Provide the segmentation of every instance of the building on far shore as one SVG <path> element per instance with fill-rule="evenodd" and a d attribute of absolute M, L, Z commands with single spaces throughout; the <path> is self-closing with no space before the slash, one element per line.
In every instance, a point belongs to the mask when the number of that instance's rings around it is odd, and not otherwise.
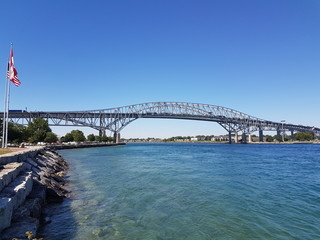
<path fill-rule="evenodd" d="M 220 141 L 229 141 L 229 137 L 224 135 L 219 135 L 221 136 L 216 136 L 211 138 L 211 141 L 215 141 L 213 142 Z M 231 140 L 234 141 L 234 137 L 232 137 Z"/>

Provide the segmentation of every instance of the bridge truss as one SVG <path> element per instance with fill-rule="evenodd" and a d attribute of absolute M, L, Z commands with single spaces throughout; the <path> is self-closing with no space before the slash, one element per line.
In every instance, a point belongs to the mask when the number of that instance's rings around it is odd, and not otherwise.
<path fill-rule="evenodd" d="M 182 102 L 151 102 L 146 103 L 106 109 L 86 111 L 54 112 L 35 112 L 19 111 L 9 112 L 9 117 L 13 122 L 26 124 L 36 118 L 42 118 L 48 120 L 50 126 L 86 126 L 97 130 L 102 134 L 105 130 L 109 130 L 115 134 L 119 133 L 122 129 L 133 121 L 142 118 L 175 119 L 196 120 L 218 122 L 229 134 L 229 139 L 231 139 L 231 134 L 249 134 L 259 130 L 259 136 L 261 141 L 263 135 L 262 131 L 277 131 L 278 133 L 286 131 L 295 132 L 311 132 L 318 136 L 320 135 L 320 128 L 263 120 L 235 110 L 228 108 L 214 105 Z"/>

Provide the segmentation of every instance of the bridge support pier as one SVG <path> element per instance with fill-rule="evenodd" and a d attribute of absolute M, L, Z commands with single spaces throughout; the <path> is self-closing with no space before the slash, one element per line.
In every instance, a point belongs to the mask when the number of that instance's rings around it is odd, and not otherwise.
<path fill-rule="evenodd" d="M 102 136 L 106 136 L 106 130 L 104 129 L 100 129 L 99 132 L 99 136 L 102 137 Z"/>
<path fill-rule="evenodd" d="M 239 133 L 235 132 L 235 139 L 234 137 L 235 143 L 238 143 L 238 134 Z"/>
<path fill-rule="evenodd" d="M 118 132 L 114 132 L 114 143 L 119 143 L 120 141 L 120 133 Z"/>
<path fill-rule="evenodd" d="M 233 143 L 232 142 L 232 133 L 233 132 L 229 131 L 229 144 Z"/>
<path fill-rule="evenodd" d="M 295 131 L 291 130 L 291 140 L 294 141 L 295 139 L 294 132 Z"/>
<path fill-rule="evenodd" d="M 245 132 L 243 133 L 242 134 L 242 143 L 244 144 L 248 143 L 247 142 L 246 136 L 247 137 Z"/>
<path fill-rule="evenodd" d="M 248 137 L 248 142 L 251 143 L 252 141 L 251 134 L 249 134 Z"/>
<path fill-rule="evenodd" d="M 281 130 L 278 129 L 277 132 L 277 137 L 281 137 Z"/>
<path fill-rule="evenodd" d="M 263 130 L 259 130 L 259 142 L 263 142 Z"/>

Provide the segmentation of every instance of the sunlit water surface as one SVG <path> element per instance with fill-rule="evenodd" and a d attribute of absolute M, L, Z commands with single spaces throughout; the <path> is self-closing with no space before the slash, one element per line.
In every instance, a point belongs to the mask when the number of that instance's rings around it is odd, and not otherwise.
<path fill-rule="evenodd" d="M 42 232 L 46 240 L 67 239 L 83 240 L 88 239 L 130 239 L 188 239 L 192 240 L 203 239 L 320 239 L 320 144 L 263 145 L 219 144 L 192 144 L 129 144 L 124 146 L 71 150 L 60 151 L 61 155 L 70 163 L 71 168 L 68 175 L 68 186 L 73 192 L 72 198 L 65 200 L 62 204 L 50 206 L 52 222 L 45 227 Z"/>

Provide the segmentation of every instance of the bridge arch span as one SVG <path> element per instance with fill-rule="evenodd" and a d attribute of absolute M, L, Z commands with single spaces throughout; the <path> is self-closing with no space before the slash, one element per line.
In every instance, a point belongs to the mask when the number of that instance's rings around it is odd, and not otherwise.
<path fill-rule="evenodd" d="M 196 103 L 180 102 L 150 102 L 148 103 L 138 104 L 115 108 L 96 110 L 92 111 L 98 114 L 114 115 L 114 119 L 109 119 L 105 123 L 106 128 L 114 132 L 119 132 L 126 126 L 133 121 L 140 118 L 154 118 L 177 119 L 197 120 L 208 121 L 213 121 L 218 123 L 227 130 L 240 131 L 248 127 L 248 122 L 253 122 L 264 121 L 262 120 L 230 108 L 214 105 Z"/>
<path fill-rule="evenodd" d="M 215 105 L 183 102 L 151 102 L 145 103 L 105 109 L 86 111 L 54 112 L 29 112 L 23 111 L 19 112 L 9 112 L 9 118 L 13 120 L 25 119 L 27 122 L 34 118 L 43 118 L 48 120 L 51 126 L 84 126 L 93 128 L 100 131 L 109 130 L 115 133 L 119 133 L 122 129 L 132 122 L 140 118 L 152 118 L 175 119 L 197 120 L 217 122 L 228 131 L 230 137 L 232 133 L 236 134 L 240 133 L 245 134 L 257 131 L 261 134 L 263 130 L 274 131 L 291 131 L 292 133 L 295 131 L 312 132 L 318 135 L 320 134 L 320 128 L 291 124 L 287 124 L 260 119 L 233 109 Z"/>

